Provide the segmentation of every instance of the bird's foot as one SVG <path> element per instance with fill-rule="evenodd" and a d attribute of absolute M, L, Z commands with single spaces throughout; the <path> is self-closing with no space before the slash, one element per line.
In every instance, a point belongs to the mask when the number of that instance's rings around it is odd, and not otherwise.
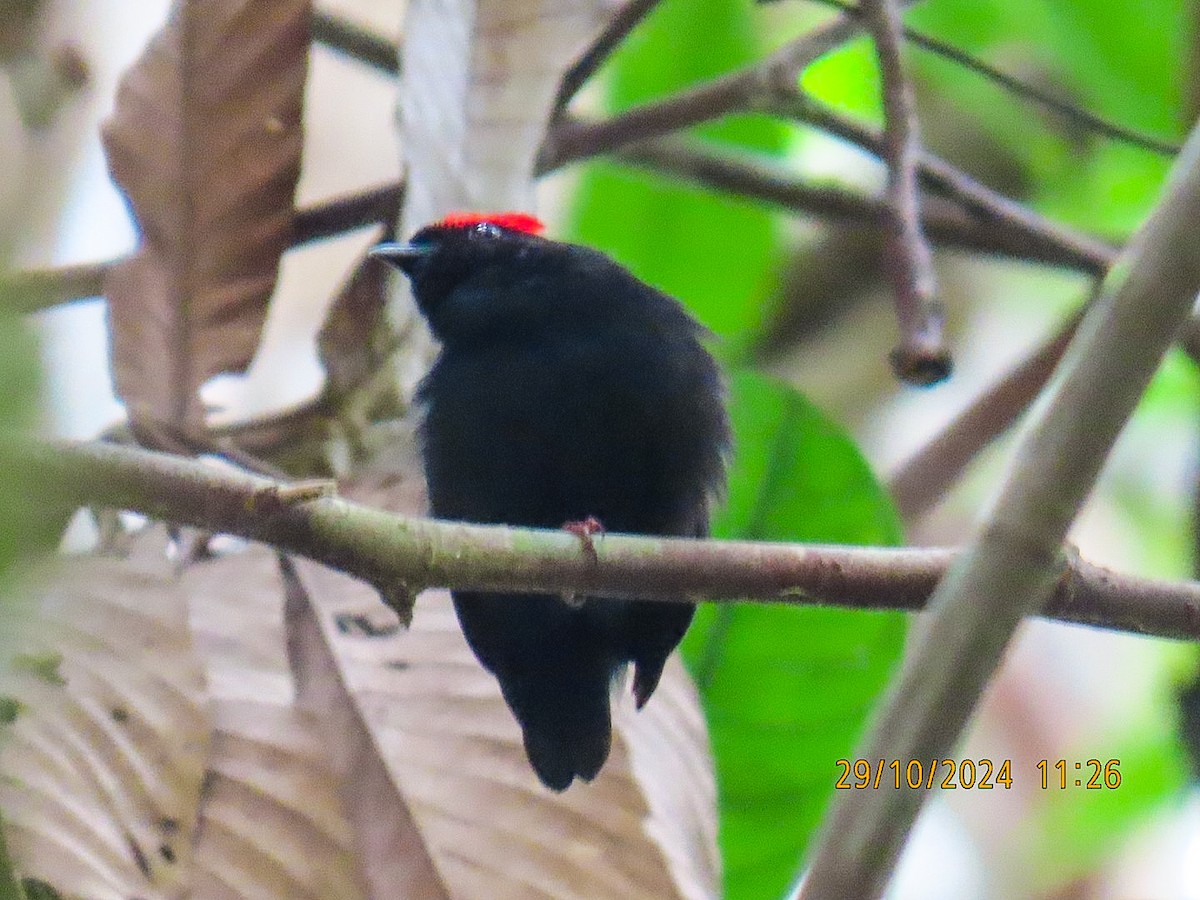
<path fill-rule="evenodd" d="M 594 563 L 598 561 L 598 555 L 593 537 L 595 534 L 603 535 L 605 530 L 601 522 L 593 516 L 589 516 L 585 519 L 578 521 L 570 521 L 563 524 L 562 530 L 575 535 L 580 539 L 585 554 L 589 556 Z"/>

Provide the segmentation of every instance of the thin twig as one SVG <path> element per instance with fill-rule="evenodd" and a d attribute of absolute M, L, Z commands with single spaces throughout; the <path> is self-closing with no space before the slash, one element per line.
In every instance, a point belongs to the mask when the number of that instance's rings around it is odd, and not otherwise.
<path fill-rule="evenodd" d="M 960 203 L 964 208 L 989 220 L 1029 232 L 1048 243 L 1068 249 L 1073 256 L 1088 263 L 1080 268 L 1095 274 L 1104 274 L 1116 258 L 1118 249 L 1097 238 L 1048 219 L 1028 207 L 988 187 L 939 156 L 926 151 L 920 154 L 918 173 L 922 183 L 942 196 Z M 768 107 L 772 113 L 816 128 L 850 143 L 881 159 L 885 156 L 884 140 L 877 131 L 842 114 L 802 90 L 776 96 Z"/>
<path fill-rule="evenodd" d="M 1060 330 L 975 399 L 931 440 L 897 468 L 889 480 L 889 489 L 902 519 L 907 522 L 915 521 L 942 498 L 980 451 L 1008 429 L 1027 408 L 1048 381 L 1074 335 L 1082 315 L 1081 311 L 1073 316 Z"/>
<path fill-rule="evenodd" d="M 1178 144 L 1145 134 L 1100 116 L 1000 70 L 976 56 L 946 42 L 906 26 L 902 29 L 904 38 L 916 46 L 952 62 L 996 84 L 1014 95 L 1037 104 L 1086 129 L 1121 142 L 1165 156 L 1174 156 L 1180 149 Z M 812 0 L 852 15 L 863 16 L 863 9 L 845 0 Z"/>
<path fill-rule="evenodd" d="M 871 27 L 882 79 L 883 108 L 885 113 L 884 158 L 888 170 L 887 203 L 889 226 L 885 234 L 886 271 L 890 277 L 901 340 L 890 356 L 897 378 L 910 383 L 926 385 L 942 381 L 950 374 L 950 357 L 943 338 L 944 311 L 938 299 L 936 275 L 930 250 L 921 228 L 918 171 L 922 150 L 913 89 L 905 73 L 900 50 L 902 26 L 900 14 L 892 0 L 863 0 L 866 20 Z"/>
<path fill-rule="evenodd" d="M 6 308 L 25 313 L 103 295 L 103 283 L 109 269 L 120 260 L 115 260 L 42 269 L 33 269 L 0 276 L 0 300 Z M 372 224 L 389 222 L 395 217 L 403 190 L 403 183 L 391 183 L 343 197 L 338 197 L 296 210 L 291 246 L 299 246 Z"/>
<path fill-rule="evenodd" d="M 395 75 L 399 73 L 398 48 L 394 43 L 341 17 L 327 12 L 315 11 L 312 17 L 312 40 L 387 75 Z"/>
<path fill-rule="evenodd" d="M 1181 152 L 1161 202 L 1130 244 L 1086 314 L 1045 399 L 1014 449 L 1009 471 L 981 529 L 947 573 L 930 602 L 927 621 L 853 756 L 864 758 L 933 759 L 949 756 L 1021 620 L 1046 602 L 1065 572 L 1062 541 L 1118 436 L 1200 292 L 1200 256 L 1195 251 L 1195 222 L 1200 219 L 1200 125 L 1196 126 Z M 859 796 L 840 795 L 823 824 L 800 898 L 861 898 L 881 895 L 925 796 L 922 792 L 886 790 Z"/>
<path fill-rule="evenodd" d="M 865 609 L 920 610 L 956 554 L 949 550 L 877 548 L 654 538 L 609 533 L 595 543 L 595 555 L 581 552 L 578 539 L 560 530 L 519 529 L 403 517 L 329 496 L 296 495 L 289 483 L 214 467 L 191 459 L 105 443 L 40 442 L 31 444 L 0 443 L 0 460 L 10 474 L 35 478 L 40 503 L 57 502 L 127 509 L 172 522 L 259 541 L 330 566 L 385 589 L 404 583 L 414 589 L 436 586 L 477 590 L 589 594 L 677 602 L 682 599 L 730 602 L 747 599 L 790 604 L 823 604 Z M 1044 613 L 1061 620 L 1168 637 L 1200 639 L 1200 583 L 1159 581 L 1114 573 L 1075 558 Z"/>
<path fill-rule="evenodd" d="M 808 65 L 858 34 L 863 27 L 850 16 L 842 16 L 789 42 L 762 61 L 676 93 L 667 98 L 635 107 L 600 122 L 583 125 L 577 121 L 561 123 L 549 133 L 539 155 L 536 171 L 543 173 L 584 157 L 607 153 L 632 143 L 666 134 L 757 107 L 778 91 L 794 90 L 800 76 Z M 921 0 L 900 0 L 906 5 L 913 5 Z"/>
<path fill-rule="evenodd" d="M 611 17 L 607 25 L 580 57 L 567 71 L 564 76 L 552 107 L 551 120 L 557 119 L 566 109 L 574 97 L 640 22 L 659 4 L 660 0 L 629 0 Z"/>
<path fill-rule="evenodd" d="M 403 183 L 390 183 L 349 195 L 334 198 L 298 210 L 295 217 L 292 246 L 301 245 L 341 234 L 366 225 L 391 222 L 395 219 L 403 193 Z"/>

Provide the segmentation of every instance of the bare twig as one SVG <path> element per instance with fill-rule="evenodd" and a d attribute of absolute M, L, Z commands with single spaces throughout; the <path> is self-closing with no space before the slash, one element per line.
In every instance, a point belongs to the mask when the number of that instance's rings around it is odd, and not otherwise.
<path fill-rule="evenodd" d="M 635 28 L 658 4 L 661 0 L 626 0 L 625 4 L 615 12 L 604 29 L 565 74 L 552 108 L 551 119 L 556 119 L 562 114 L 579 91 Z"/>
<path fill-rule="evenodd" d="M 43 269 L 26 270 L 0 277 L 0 300 L 6 308 L 25 313 L 102 295 L 103 282 L 109 270 L 118 260 Z M 394 218 L 403 190 L 403 183 L 392 183 L 342 197 L 338 197 L 297 210 L 293 224 L 292 246 L 297 246 L 338 235 L 358 227 L 389 221 Z"/>
<path fill-rule="evenodd" d="M 1027 232 L 1049 245 L 1058 245 L 1080 261 L 1078 268 L 1102 275 L 1117 257 L 1117 249 L 1092 236 L 1047 219 L 1028 207 L 1005 196 L 981 183 L 940 157 L 928 152 L 922 152 L 918 172 L 921 182 L 937 193 L 962 205 L 965 209 L 990 221 Z M 770 112 L 814 127 L 857 146 L 882 159 L 885 154 L 884 141 L 879 133 L 834 110 L 802 90 L 777 96 L 770 105 Z"/>
<path fill-rule="evenodd" d="M 799 77 L 808 65 L 856 35 L 862 28 L 852 17 L 842 16 L 786 44 L 762 61 L 675 94 L 663 100 L 638 106 L 603 121 L 586 125 L 576 121 L 562 123 L 549 134 L 539 157 L 537 171 L 544 173 L 581 158 L 606 153 L 635 142 L 659 136 L 717 119 L 737 111 L 745 111 L 762 106 L 775 92 L 795 90 Z M 900 0 L 906 5 L 912 5 L 921 0 Z"/>
<path fill-rule="evenodd" d="M 943 336 L 944 312 L 937 298 L 937 285 L 931 252 L 921 228 L 917 172 L 922 150 L 912 87 L 905 74 L 900 51 L 902 25 L 899 11 L 891 0 L 863 0 L 866 20 L 872 29 L 882 80 L 883 105 L 885 114 L 884 158 L 888 171 L 887 200 L 888 228 L 885 234 L 886 269 L 891 281 L 901 340 L 890 356 L 896 376 L 905 382 L 926 385 L 943 380 L 950 374 L 950 358 Z"/>
<path fill-rule="evenodd" d="M 386 39 L 343 18 L 324 11 L 315 11 L 312 18 L 312 39 L 335 51 L 388 75 L 395 75 L 399 73 L 398 47 Z"/>
<path fill-rule="evenodd" d="M 395 217 L 403 192 L 403 183 L 392 183 L 383 185 L 354 194 L 335 198 L 297 210 L 294 222 L 293 246 L 301 245 L 340 234 L 366 225 L 391 222 Z"/>
<path fill-rule="evenodd" d="M 915 521 L 941 499 L 979 452 L 1010 427 L 1044 387 L 1073 337 L 1083 312 L 1070 319 L 1060 330 L 980 395 L 948 425 L 897 469 L 889 480 L 889 488 L 902 519 L 909 522 Z"/>
<path fill-rule="evenodd" d="M 1096 303 L 1091 306 L 1063 360 L 1052 391 L 1020 439 L 999 495 L 977 536 L 947 573 L 930 602 L 928 621 L 853 756 L 866 758 L 933 759 L 949 755 L 1021 619 L 1042 607 L 1063 575 L 1062 541 L 1112 446 L 1200 291 L 1200 255 L 1196 255 L 1194 223 L 1200 218 L 1200 129 L 1197 125 L 1182 150 L 1162 201 L 1112 270 Z M 801 898 L 874 898 L 882 892 L 924 797 L 919 792 L 887 790 L 860 796 L 840 795 L 823 823 L 810 870 L 801 891 Z"/>
<path fill-rule="evenodd" d="M 994 83 L 1014 95 L 1037 104 L 1086 129 L 1109 138 L 1162 155 L 1171 156 L 1177 154 L 1180 148 L 1178 144 L 1144 134 L 1126 126 L 1113 122 L 1000 70 L 974 55 L 946 42 L 905 26 L 902 33 L 905 39 L 914 45 L 952 62 Z M 852 15 L 861 16 L 864 10 L 844 0 L 812 0 Z"/>
<path fill-rule="evenodd" d="M 39 500 L 128 509 L 181 524 L 256 540 L 344 571 L 380 588 L 441 586 L 476 590 L 595 594 L 676 602 L 682 599 L 727 602 L 750 599 L 791 604 L 824 604 L 866 609 L 919 610 L 956 554 L 947 550 L 873 548 L 671 539 L 608 534 L 595 547 L 595 557 L 580 551 L 579 539 L 560 530 L 532 530 L 408 518 L 328 496 L 296 498 L 288 483 L 213 467 L 190 459 L 110 444 L 0 444 L 0 459 L 10 472 L 27 471 L 39 478 Z M 1200 638 L 1200 584 L 1163 582 L 1114 573 L 1075 559 L 1046 607 L 1045 614 L 1063 620 L 1169 637 Z"/>

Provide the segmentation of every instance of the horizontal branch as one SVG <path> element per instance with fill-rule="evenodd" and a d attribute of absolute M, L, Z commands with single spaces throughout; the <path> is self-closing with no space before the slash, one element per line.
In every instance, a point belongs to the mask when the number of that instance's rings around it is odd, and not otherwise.
<path fill-rule="evenodd" d="M 0 274 L 0 304 L 6 309 L 21 313 L 29 313 L 61 304 L 102 296 L 105 277 L 109 269 L 122 260 L 114 260 Z M 393 220 L 399 207 L 404 187 L 403 182 L 393 182 L 348 195 L 339 196 L 297 209 L 294 216 L 291 243 L 293 247 L 339 235 L 357 228 Z"/>
<path fill-rule="evenodd" d="M 722 148 L 719 144 L 690 136 L 670 135 L 634 144 L 613 154 L 619 161 L 669 177 L 681 179 L 706 188 L 771 204 L 795 213 L 848 223 L 860 223 L 881 229 L 886 225 L 886 211 L 882 200 L 839 186 L 805 180 L 766 154 Z M 956 199 L 932 196 L 925 200 L 921 221 L 930 239 L 942 247 L 1067 268 L 1092 274 L 1104 272 L 1116 252 L 1092 250 L 1036 228 L 987 215 Z"/>
<path fill-rule="evenodd" d="M 567 532 L 464 524 L 395 515 L 335 497 L 316 497 L 284 482 L 233 472 L 184 458 L 107 444 L 0 444 L 0 463 L 8 473 L 25 472 L 38 487 L 37 501 L 122 508 L 182 524 L 260 541 L 359 577 L 392 596 L 400 585 L 414 592 L 432 586 L 481 590 L 584 594 L 664 600 L 759 601 L 799 605 L 818 604 L 864 609 L 921 610 L 955 555 L 949 550 L 875 548 L 730 541 L 703 541 L 606 534 L 595 540 L 595 555 L 584 551 L 577 537 Z M 1200 638 L 1200 583 L 1152 580 L 1115 573 L 1075 558 L 1043 614 L 1056 619 L 1172 638 Z"/>

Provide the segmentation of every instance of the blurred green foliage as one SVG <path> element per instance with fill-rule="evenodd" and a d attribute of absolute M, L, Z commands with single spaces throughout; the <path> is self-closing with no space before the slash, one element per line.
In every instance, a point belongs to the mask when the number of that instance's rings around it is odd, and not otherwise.
<path fill-rule="evenodd" d="M 702 609 L 683 647 L 703 694 L 718 765 L 727 896 L 778 897 L 796 874 L 803 850 L 832 793 L 834 759 L 847 754 L 900 649 L 904 626 L 896 616 L 744 605 Z M 906 22 L 1085 109 L 1168 142 L 1181 140 L 1188 125 L 1185 73 L 1200 38 L 1193 0 L 986 0 L 916 4 Z M 682 299 L 721 338 L 716 351 L 733 365 L 765 320 L 781 261 L 792 251 L 781 218 L 764 208 L 598 161 L 581 167 L 569 236 L 606 250 L 644 279 Z M 1087 128 L 1010 95 L 984 78 L 923 50 L 909 50 L 927 144 L 988 183 L 1054 218 L 1117 240 L 1125 240 L 1158 198 L 1170 159 L 1090 133 Z M 732 377 L 732 407 L 738 442 L 728 501 L 714 528 L 719 535 L 770 539 L 887 544 L 901 536 L 891 505 L 846 434 L 791 390 L 743 373 Z M 667 95 L 675 89 L 749 64 L 812 22 L 813 7 L 794 1 L 761 6 L 745 0 L 664 0 L 608 65 L 604 104 L 612 112 Z M 1048 891 L 1101 862 L 1134 825 L 1176 792 L 1183 778 L 1170 697 L 1165 690 L 1109 735 L 1105 755 L 1125 759 L 1126 783 L 1117 791 L 1048 795 L 1026 849 L 1039 888 Z M 1192 568 L 1186 489 L 1163 501 L 1148 481 L 1117 478 L 1116 495 L 1151 572 L 1180 576 Z M 809 68 L 802 82 L 817 98 L 877 125 L 881 116 L 877 67 L 870 42 L 860 38 Z M 1172 429 L 1195 427 L 1200 377 L 1177 353 L 1154 382 L 1131 431 L 1148 421 Z M 805 130 L 753 117 L 733 117 L 695 130 L 706 139 L 764 151 L 799 162 L 806 152 Z M 1149 641 L 1165 689 L 1179 667 L 1180 647 Z"/>
<path fill-rule="evenodd" d="M 8 665 L 9 649 L 3 645 L 16 629 L 23 612 L 13 598 L 12 588 L 22 561 L 35 552 L 45 549 L 52 541 L 45 515 L 31 500 L 35 493 L 32 485 L 21 471 L 6 471 L 0 481 L 0 667 Z M 0 311 L 0 417 L 0 440 L 8 440 L 32 429 L 36 417 L 39 367 L 35 344 L 19 319 Z M 24 891 L 15 881 L 5 845 L 0 821 L 0 900 L 20 900 L 25 897 Z M 19 714 L 20 707 L 12 698 L 0 697 L 0 731 Z"/>

